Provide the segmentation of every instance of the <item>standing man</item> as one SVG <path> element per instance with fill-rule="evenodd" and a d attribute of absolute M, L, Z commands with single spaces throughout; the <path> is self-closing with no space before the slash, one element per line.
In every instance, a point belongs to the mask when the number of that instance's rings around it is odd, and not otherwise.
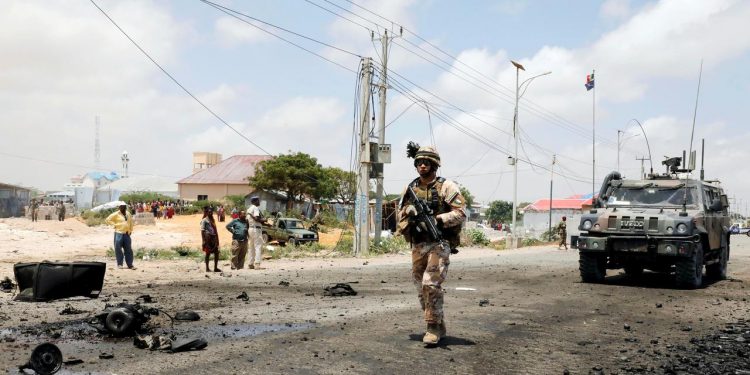
<path fill-rule="evenodd" d="M 245 211 L 239 211 L 238 217 L 227 224 L 226 228 L 232 233 L 232 238 L 231 253 L 232 251 L 231 266 L 232 270 L 244 268 L 244 262 L 248 247 L 248 232 L 250 224 L 246 218 Z"/>
<path fill-rule="evenodd" d="M 131 243 L 131 235 L 133 231 L 133 219 L 131 214 L 127 209 L 127 205 L 123 203 L 119 205 L 119 210 L 114 212 L 107 217 L 105 221 L 108 225 L 114 226 L 114 249 L 116 257 L 117 268 L 123 268 L 123 257 L 128 268 L 132 270 L 136 269 L 133 264 L 133 253 Z"/>
<path fill-rule="evenodd" d="M 566 216 L 563 216 L 561 221 L 560 222 L 557 227 L 557 230 L 558 234 L 561 238 L 560 242 L 558 246 L 558 250 L 560 247 L 564 247 L 564 250 L 568 250 L 567 243 L 567 231 Z"/>
<path fill-rule="evenodd" d="M 413 282 L 417 288 L 419 301 L 428 327 L 422 341 L 429 345 L 436 345 L 447 332 L 443 314 L 443 293 L 442 284 L 445 280 L 450 262 L 449 257 L 452 249 L 459 245 L 459 234 L 465 218 L 465 202 L 456 183 L 437 176 L 437 169 L 441 166 L 440 156 L 433 147 L 420 147 L 411 141 L 407 147 L 407 156 L 415 158 L 414 165 L 419 176 L 407 188 L 412 188 L 420 200 L 424 200 L 430 206 L 438 227 L 443 235 L 443 239 L 449 242 L 451 249 L 447 248 L 432 240 L 424 229 L 414 220 L 417 213 L 414 203 L 409 200 L 405 190 L 400 203 L 397 230 L 412 246 L 412 270 Z"/>
<path fill-rule="evenodd" d="M 61 201 L 57 204 L 59 204 L 58 209 L 58 220 L 60 221 L 64 221 L 66 213 L 66 210 L 65 205 L 63 201 Z"/>
<path fill-rule="evenodd" d="M 258 196 L 251 196 L 251 205 L 248 211 L 250 218 L 249 238 L 251 245 L 249 247 L 250 255 L 248 269 L 260 269 L 260 265 L 262 257 L 262 245 L 263 247 L 262 231 L 261 227 L 264 220 L 259 208 L 260 200 Z"/>
<path fill-rule="evenodd" d="M 39 207 L 39 202 L 34 198 L 32 200 L 30 204 L 31 214 L 31 218 L 32 222 L 36 222 L 37 220 L 38 211 Z"/>

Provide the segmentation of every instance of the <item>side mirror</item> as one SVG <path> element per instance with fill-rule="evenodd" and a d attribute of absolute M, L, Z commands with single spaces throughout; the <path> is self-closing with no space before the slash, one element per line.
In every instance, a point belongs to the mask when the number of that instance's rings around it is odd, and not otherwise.
<path fill-rule="evenodd" d="M 720 199 L 719 200 L 718 198 L 713 200 L 709 208 L 712 211 L 718 212 L 723 210 L 723 205 Z"/>

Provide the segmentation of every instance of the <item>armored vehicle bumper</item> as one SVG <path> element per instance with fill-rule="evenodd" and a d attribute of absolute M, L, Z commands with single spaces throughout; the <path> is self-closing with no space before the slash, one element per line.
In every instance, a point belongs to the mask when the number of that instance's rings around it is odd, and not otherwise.
<path fill-rule="evenodd" d="M 587 253 L 597 253 L 629 255 L 637 256 L 641 255 L 675 257 L 691 257 L 695 248 L 697 243 L 701 239 L 694 237 L 660 236 L 620 236 L 594 237 L 583 234 L 578 239 L 578 248 L 580 252 Z"/>

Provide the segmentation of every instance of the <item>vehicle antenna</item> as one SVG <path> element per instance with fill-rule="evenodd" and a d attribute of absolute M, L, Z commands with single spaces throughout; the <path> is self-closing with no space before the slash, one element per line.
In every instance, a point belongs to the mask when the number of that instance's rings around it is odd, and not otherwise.
<path fill-rule="evenodd" d="M 698 84 L 694 109 L 694 114 L 691 134 L 689 151 L 687 155 L 692 155 L 692 149 L 694 134 L 696 118 L 697 114 L 698 102 L 699 97 L 702 74 L 703 59 L 701 59 Z M 687 213 L 686 212 L 687 196 L 688 192 L 687 181 L 687 172 L 685 175 L 685 183 L 684 188 L 685 190 L 683 202 L 683 212 Z M 685 164 L 689 166 L 689 163 Z"/>

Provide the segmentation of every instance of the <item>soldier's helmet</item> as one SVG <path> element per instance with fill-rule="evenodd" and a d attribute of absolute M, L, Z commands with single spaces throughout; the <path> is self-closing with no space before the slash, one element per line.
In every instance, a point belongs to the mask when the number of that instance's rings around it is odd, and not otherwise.
<path fill-rule="evenodd" d="M 416 154 L 415 159 L 415 164 L 420 159 L 426 159 L 431 161 L 436 167 L 440 167 L 441 163 L 440 161 L 440 157 L 437 151 L 433 147 L 429 146 L 420 147 Z"/>

